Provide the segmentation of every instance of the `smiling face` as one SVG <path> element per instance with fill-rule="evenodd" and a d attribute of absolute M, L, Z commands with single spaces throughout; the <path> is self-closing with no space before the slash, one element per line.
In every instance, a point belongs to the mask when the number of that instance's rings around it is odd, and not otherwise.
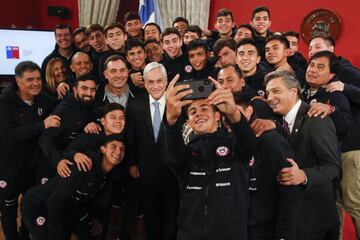
<path fill-rule="evenodd" d="M 147 56 L 151 61 L 160 62 L 163 60 L 163 50 L 160 44 L 152 42 L 151 43 L 147 43 L 145 46 L 145 51 Z"/>
<path fill-rule="evenodd" d="M 228 16 L 221 16 L 217 17 L 217 18 L 216 22 L 215 27 L 219 32 L 220 36 L 227 36 L 231 35 L 232 31 L 232 27 L 234 26 L 234 23 L 232 19 L 231 15 L 226 15 Z"/>
<path fill-rule="evenodd" d="M 125 115 L 123 111 L 121 110 L 114 110 L 110 112 L 108 112 L 102 119 L 101 117 L 101 122 L 103 126 L 105 134 L 107 135 L 114 134 L 118 134 L 122 132 L 124 128 L 125 124 Z"/>
<path fill-rule="evenodd" d="M 218 52 L 217 56 L 219 60 L 219 62 L 222 67 L 229 64 L 234 65 L 236 62 L 236 52 L 227 46 L 225 46 Z"/>
<path fill-rule="evenodd" d="M 237 50 L 237 63 L 239 67 L 244 74 L 246 76 L 250 76 L 256 73 L 257 65 L 260 61 L 260 57 L 255 46 L 251 44 L 245 44 L 240 46 Z"/>
<path fill-rule="evenodd" d="M 189 61 L 192 66 L 195 70 L 199 71 L 205 68 L 207 60 L 207 53 L 204 48 L 200 47 L 193 49 L 188 51 Z"/>
<path fill-rule="evenodd" d="M 146 64 L 145 60 L 146 58 L 144 49 L 140 46 L 136 46 L 128 50 L 128 51 L 126 55 L 127 60 L 131 65 L 133 69 L 139 70 L 144 68 Z"/>
<path fill-rule="evenodd" d="M 62 29 L 55 29 L 55 36 L 56 42 L 60 49 L 67 49 L 71 48 L 71 46 L 72 42 L 70 29 L 66 28 Z"/>
<path fill-rule="evenodd" d="M 185 45 L 188 45 L 191 41 L 199 38 L 198 34 L 195 32 L 188 31 L 188 33 L 187 31 L 184 35 L 184 39 L 183 40 Z"/>
<path fill-rule="evenodd" d="M 177 34 L 173 33 L 172 33 L 163 37 L 162 44 L 163 48 L 169 56 L 170 58 L 174 58 L 180 56 L 182 53 L 181 49 L 182 43 L 182 41 Z"/>
<path fill-rule="evenodd" d="M 159 67 L 158 67 L 149 71 L 145 79 L 144 78 L 145 87 L 147 91 L 155 100 L 159 100 L 164 94 L 166 89 L 167 83 L 167 79 Z"/>
<path fill-rule="evenodd" d="M 108 62 L 107 66 L 104 72 L 105 77 L 108 81 L 110 88 L 118 89 L 122 89 L 126 86 L 129 74 L 128 68 L 127 67 L 125 63 L 121 60 L 115 60 L 117 61 L 112 61 Z"/>
<path fill-rule="evenodd" d="M 95 97 L 96 91 L 96 83 L 92 80 L 87 80 L 85 81 L 78 81 L 77 86 L 74 86 L 73 89 L 74 95 L 78 102 L 79 102 L 86 105 L 90 105 L 93 101 Z"/>
<path fill-rule="evenodd" d="M 120 28 L 116 27 L 115 28 L 109 29 L 106 34 L 106 44 L 108 44 L 111 49 L 118 51 L 124 48 L 125 42 L 127 40 L 127 36 Z"/>
<path fill-rule="evenodd" d="M 196 134 L 199 134 L 212 133 L 216 131 L 218 126 L 218 122 L 220 119 L 220 113 L 216 111 L 215 113 L 213 106 L 206 100 L 204 99 L 199 99 L 190 104 L 187 110 L 187 114 L 188 118 L 187 122 Z"/>
<path fill-rule="evenodd" d="M 309 44 L 309 58 L 310 58 L 316 53 L 322 51 L 327 51 L 334 52 L 334 47 L 332 46 L 328 43 L 322 38 L 313 38 Z"/>
<path fill-rule="evenodd" d="M 293 36 L 286 36 L 286 37 L 290 44 L 290 47 L 289 56 L 293 56 L 298 50 L 298 41 L 299 41 L 297 37 Z"/>
<path fill-rule="evenodd" d="M 265 57 L 268 63 L 273 65 L 276 67 L 282 66 L 287 63 L 287 58 L 289 54 L 289 49 L 284 46 L 279 40 L 272 40 L 268 42 L 267 42 L 265 46 Z"/>
<path fill-rule="evenodd" d="M 105 41 L 105 37 L 103 33 L 99 31 L 94 31 L 92 32 L 91 32 L 88 38 L 88 42 L 91 47 L 97 52 L 102 52 L 107 50 L 107 46 Z"/>
<path fill-rule="evenodd" d="M 252 33 L 249 29 L 245 27 L 242 27 L 238 29 L 235 36 L 234 35 L 234 40 L 238 43 L 242 40 L 248 38 L 252 39 Z"/>
<path fill-rule="evenodd" d="M 113 166 L 117 165 L 123 160 L 125 152 L 125 148 L 124 143 L 119 141 L 114 140 L 109 142 L 103 146 L 101 146 L 100 150 L 104 157 L 103 156 L 103 161 L 105 161 L 106 162 L 102 164 L 104 165 L 113 167 Z"/>
<path fill-rule="evenodd" d="M 62 82 L 66 81 L 66 68 L 63 62 L 61 61 L 56 61 L 53 66 L 53 73 L 52 73 L 54 77 L 55 83 L 58 84 Z"/>
<path fill-rule="evenodd" d="M 144 30 L 144 39 L 145 41 L 149 39 L 157 39 L 155 40 L 160 41 L 160 33 L 158 29 L 155 25 L 147 25 Z"/>
<path fill-rule="evenodd" d="M 270 18 L 267 11 L 262 11 L 257 13 L 256 13 L 251 22 L 250 23 L 254 30 L 260 35 L 264 37 L 266 37 L 267 31 L 270 28 L 271 24 Z"/>
<path fill-rule="evenodd" d="M 88 39 L 84 32 L 81 32 L 76 35 L 75 35 L 73 40 L 75 47 L 76 47 L 82 51 L 87 52 L 89 52 L 91 50 L 90 46 L 88 42 Z"/>
<path fill-rule="evenodd" d="M 241 91 L 244 86 L 245 86 L 245 82 L 243 78 L 240 78 L 236 72 L 235 68 L 232 66 L 228 66 L 228 67 L 221 69 L 218 74 L 218 80 L 222 85 L 225 89 L 231 89 L 232 93 L 233 92 Z"/>
<path fill-rule="evenodd" d="M 286 116 L 287 114 L 292 108 L 296 103 L 298 100 L 297 91 L 299 91 L 295 88 L 288 88 L 285 84 L 283 78 L 280 77 L 272 79 L 270 82 L 268 82 L 266 86 L 267 100 L 270 106 L 274 112 L 279 114 L 283 116 Z"/>
<path fill-rule="evenodd" d="M 325 86 L 334 76 L 334 74 L 330 72 L 330 66 L 329 59 L 325 57 L 318 57 L 320 58 L 315 58 L 311 60 L 306 71 L 306 80 L 309 86 L 313 88 L 316 88 Z"/>
<path fill-rule="evenodd" d="M 74 72 L 75 76 L 77 77 L 83 74 L 88 73 L 90 72 L 92 68 L 92 64 L 90 58 L 88 54 L 80 52 L 78 52 L 73 56 L 70 67 L 71 71 Z"/>
<path fill-rule="evenodd" d="M 18 93 L 21 99 L 29 101 L 32 101 L 34 97 L 38 95 L 40 93 L 42 85 L 41 75 L 39 71 L 37 70 L 33 70 L 35 71 L 24 71 L 21 77 L 16 77 L 16 82 L 18 86 Z"/>
<path fill-rule="evenodd" d="M 130 20 L 126 22 L 125 26 L 125 30 L 128 34 L 130 36 L 135 38 L 141 35 L 142 31 L 142 25 L 140 21 L 141 20 L 135 19 L 134 20 Z"/>

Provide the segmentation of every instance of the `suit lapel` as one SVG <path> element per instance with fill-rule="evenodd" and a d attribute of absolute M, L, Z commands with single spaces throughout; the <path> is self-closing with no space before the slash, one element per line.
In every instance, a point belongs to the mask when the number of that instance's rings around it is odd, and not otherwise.
<path fill-rule="evenodd" d="M 292 131 L 289 138 L 289 142 L 292 147 L 295 143 L 296 139 L 296 137 L 300 129 L 303 122 L 304 118 L 306 115 L 309 107 L 306 103 L 302 102 L 300 107 L 297 113 Z"/>
<path fill-rule="evenodd" d="M 152 136 L 153 139 L 154 137 L 152 123 L 151 115 L 150 106 L 149 96 L 146 94 L 144 98 L 143 106 L 144 116 L 144 124 L 146 124 L 146 128 L 148 129 L 150 136 Z"/>

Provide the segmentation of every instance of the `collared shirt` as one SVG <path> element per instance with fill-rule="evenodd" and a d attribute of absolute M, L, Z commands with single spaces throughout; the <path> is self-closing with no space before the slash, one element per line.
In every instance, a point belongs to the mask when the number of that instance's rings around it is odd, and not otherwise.
<path fill-rule="evenodd" d="M 126 88 L 123 94 L 121 95 L 120 96 L 112 93 L 108 90 L 108 86 L 106 84 L 105 89 L 104 100 L 107 98 L 110 104 L 114 102 L 120 104 L 125 108 L 126 108 L 130 92 L 129 86 L 127 85 L 126 84 Z"/>
<path fill-rule="evenodd" d="M 166 103 L 165 92 L 162 97 L 158 100 L 155 100 L 150 94 L 149 97 L 150 109 L 151 115 L 151 119 L 153 123 L 155 109 L 155 105 L 154 107 L 153 102 L 158 101 L 159 103 L 159 107 L 161 119 L 162 122 L 163 115 L 165 110 L 165 105 Z"/>
<path fill-rule="evenodd" d="M 287 114 L 284 118 L 283 120 L 287 122 L 290 130 L 290 134 L 292 132 L 296 117 L 296 116 L 301 105 L 301 100 L 298 100 L 298 101 L 293 107 Z"/>

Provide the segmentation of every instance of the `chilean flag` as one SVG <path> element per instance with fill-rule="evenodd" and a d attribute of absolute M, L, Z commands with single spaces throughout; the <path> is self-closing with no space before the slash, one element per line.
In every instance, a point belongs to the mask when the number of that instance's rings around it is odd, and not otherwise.
<path fill-rule="evenodd" d="M 148 23 L 153 22 L 157 23 L 160 27 L 162 30 L 163 28 L 163 24 L 161 14 L 159 7 L 158 0 L 140 0 L 139 3 L 139 14 L 142 22 L 144 26 L 145 25 Z"/>
<path fill-rule="evenodd" d="M 17 46 L 6 46 L 6 51 L 7 59 L 19 59 L 19 47 Z"/>

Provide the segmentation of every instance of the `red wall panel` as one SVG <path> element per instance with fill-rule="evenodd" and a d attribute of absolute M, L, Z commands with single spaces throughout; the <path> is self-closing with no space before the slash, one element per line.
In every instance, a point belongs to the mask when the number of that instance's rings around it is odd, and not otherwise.
<path fill-rule="evenodd" d="M 282 0 L 239 0 L 235 1 L 221 0 L 212 0 L 210 8 L 209 27 L 211 29 L 213 28 L 216 18 L 216 12 L 218 9 L 226 7 L 233 11 L 236 24 L 250 23 L 252 10 L 257 6 L 265 5 L 270 8 L 272 24 L 271 29 L 273 31 L 283 31 L 292 30 L 300 32 L 300 28 L 303 20 L 306 15 L 313 10 L 319 8 L 327 8 L 335 11 L 340 16 L 342 23 L 342 31 L 337 41 L 336 54 L 344 56 L 357 66 L 360 67 L 360 49 L 358 41 L 360 37 L 359 24 L 360 26 L 360 18 L 358 10 L 360 8 L 360 4 L 358 0 L 347 0 L 343 1 L 333 0 L 300 0 L 296 1 Z M 303 55 L 306 56 L 308 47 L 302 40 L 300 46 L 300 50 Z"/>

